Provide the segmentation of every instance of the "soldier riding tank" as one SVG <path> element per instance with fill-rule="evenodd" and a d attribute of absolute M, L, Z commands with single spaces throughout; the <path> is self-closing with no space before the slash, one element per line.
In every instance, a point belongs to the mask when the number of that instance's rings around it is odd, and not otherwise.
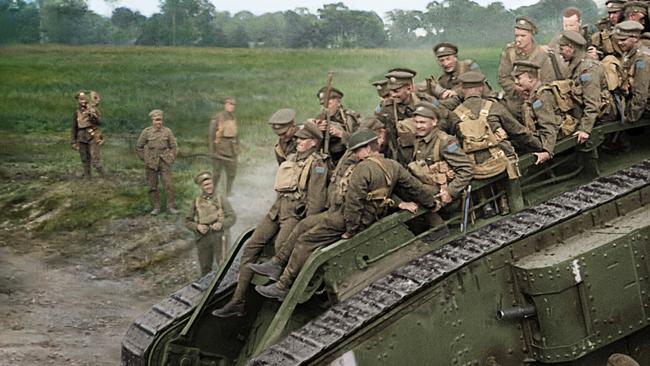
<path fill-rule="evenodd" d="M 283 303 L 261 297 L 251 288 L 245 318 L 215 318 L 209 312 L 229 300 L 238 270 L 237 255 L 252 232 L 241 234 L 222 269 L 179 290 L 137 318 L 122 341 L 122 365 L 417 365 L 605 365 L 611 353 L 631 354 L 641 364 L 650 364 L 650 150 L 648 143 L 650 119 L 633 124 L 607 123 L 596 126 L 587 144 L 578 146 L 571 137 L 557 142 L 554 160 L 541 167 L 533 165 L 534 158 L 525 154 L 519 161 L 524 177 L 509 181 L 506 193 L 513 213 L 504 217 L 475 221 L 465 234 L 459 230 L 459 215 L 448 218 L 446 227 L 424 228 L 418 222 L 423 213 L 400 212 L 386 217 L 352 238 L 320 249 L 311 255 Z M 598 147 L 608 135 L 629 132 L 634 136 L 632 153 L 599 156 Z M 257 275 L 253 283 L 265 284 L 269 279 Z M 505 180 L 505 173 L 488 181 Z M 472 189 L 480 188 L 475 180 Z"/>

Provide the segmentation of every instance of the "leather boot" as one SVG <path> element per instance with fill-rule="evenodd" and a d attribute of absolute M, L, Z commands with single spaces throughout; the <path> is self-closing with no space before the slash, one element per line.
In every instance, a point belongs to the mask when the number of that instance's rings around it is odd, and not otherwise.
<path fill-rule="evenodd" d="M 282 265 L 273 259 L 272 259 L 264 263 L 250 264 L 249 267 L 253 272 L 266 276 L 273 281 L 277 281 L 282 273 L 283 269 Z"/>
<path fill-rule="evenodd" d="M 489 218 L 494 217 L 496 214 L 495 210 L 493 207 L 491 201 L 490 203 L 486 203 L 482 208 L 482 217 L 486 219 Z"/>
<path fill-rule="evenodd" d="M 277 299 L 280 301 L 284 300 L 289 291 L 280 287 L 277 282 L 266 286 L 256 285 L 255 289 L 258 293 L 265 297 L 273 299 Z"/>
<path fill-rule="evenodd" d="M 83 174 L 82 178 L 85 179 L 90 180 L 91 178 L 91 167 L 89 166 L 84 166 L 83 169 Z"/>
<path fill-rule="evenodd" d="M 211 314 L 214 316 L 224 318 L 236 316 L 237 317 L 243 317 L 245 314 L 245 302 L 234 299 L 232 299 L 221 308 L 213 310 Z"/>

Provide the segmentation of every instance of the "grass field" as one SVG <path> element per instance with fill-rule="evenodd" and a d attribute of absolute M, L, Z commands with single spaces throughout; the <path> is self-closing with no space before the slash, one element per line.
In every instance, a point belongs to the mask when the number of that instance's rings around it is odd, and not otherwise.
<path fill-rule="evenodd" d="M 334 72 L 334 85 L 345 92 L 344 105 L 368 116 L 376 108 L 378 97 L 369 82 L 381 78 L 388 68 L 400 66 L 418 70 L 418 80 L 440 72 L 430 50 L 290 50 L 123 47 L 18 46 L 0 48 L 0 161 L 0 177 L 7 182 L 0 192 L 0 208 L 11 218 L 33 216 L 32 206 L 22 209 L 21 203 L 32 197 L 42 197 L 41 209 L 64 206 L 69 208 L 42 225 L 42 229 L 57 230 L 91 225 L 99 220 L 138 215 L 146 212 L 148 206 L 141 162 L 135 156 L 132 146 L 140 131 L 150 123 L 147 113 L 157 107 L 165 111 L 165 122 L 175 133 L 183 153 L 207 151 L 207 126 L 211 115 L 222 108 L 218 100 L 230 94 L 238 98 L 237 111 L 244 151 L 240 159 L 242 170 L 273 161 L 271 150 L 276 139 L 265 121 L 278 108 L 291 107 L 298 112 L 298 122 L 313 116 L 320 110 L 315 94 L 325 83 L 328 69 Z M 79 89 L 91 89 L 100 92 L 107 141 L 102 150 L 104 164 L 112 178 L 103 183 L 100 190 L 79 191 L 71 180 L 80 175 L 79 156 L 69 147 L 71 118 L 76 105 L 73 95 Z M 209 168 L 209 162 L 180 158 L 175 165 L 174 181 L 181 209 L 197 191 L 190 179 L 197 170 Z M 476 49 L 461 52 L 460 57 L 475 59 L 494 85 L 500 49 Z"/>

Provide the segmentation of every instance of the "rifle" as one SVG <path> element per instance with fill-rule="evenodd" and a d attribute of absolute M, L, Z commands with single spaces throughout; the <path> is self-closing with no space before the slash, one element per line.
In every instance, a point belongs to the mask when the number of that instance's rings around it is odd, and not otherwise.
<path fill-rule="evenodd" d="M 183 154 L 179 152 L 178 157 L 183 158 L 204 157 L 205 157 L 209 158 L 213 160 L 226 161 L 232 162 L 236 161 L 236 159 L 228 157 L 215 153 L 209 154 L 211 153 L 201 153 Z"/>
<path fill-rule="evenodd" d="M 463 211 L 463 220 L 461 224 L 461 231 L 463 234 L 466 233 L 468 225 L 471 199 L 471 185 L 468 185 L 463 195 L 464 195 L 462 211 Z"/>
<path fill-rule="evenodd" d="M 564 78 L 561 71 L 554 51 L 550 49 L 549 48 L 548 53 L 556 78 L 556 80 L 563 80 Z"/>
<path fill-rule="evenodd" d="M 333 76 L 333 72 L 329 70 L 328 74 L 327 79 L 326 89 L 323 102 L 323 106 L 326 118 L 326 126 L 324 139 L 323 152 L 324 154 L 329 155 L 330 135 L 329 131 L 330 127 L 331 120 L 330 116 L 328 112 L 328 105 L 331 93 Z"/>
<path fill-rule="evenodd" d="M 625 117 L 624 110 L 620 94 L 616 92 L 612 93 L 614 99 L 614 103 L 616 108 L 619 115 L 620 124 L 625 124 Z"/>

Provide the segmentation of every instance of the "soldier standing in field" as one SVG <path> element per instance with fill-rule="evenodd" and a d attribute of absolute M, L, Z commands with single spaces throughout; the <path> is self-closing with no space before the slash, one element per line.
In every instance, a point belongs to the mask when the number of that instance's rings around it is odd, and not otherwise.
<path fill-rule="evenodd" d="M 80 156 L 83 167 L 83 179 L 91 179 L 91 166 L 95 168 L 100 177 L 104 177 L 104 171 L 101 163 L 100 146 L 103 142 L 103 138 L 99 127 L 101 123 L 101 114 L 97 107 L 99 100 L 99 96 L 95 91 L 88 93 L 80 91 L 75 94 L 75 99 L 78 101 L 79 107 L 74 113 L 73 118 L 71 138 L 73 148 L 79 151 Z"/>
<path fill-rule="evenodd" d="M 274 150 L 278 164 L 280 164 L 285 161 L 288 156 L 296 152 L 297 142 L 295 135 L 296 129 L 295 119 L 296 113 L 293 109 L 284 108 L 275 112 L 270 118 L 268 122 L 270 124 L 273 131 L 278 136 L 278 140 L 275 145 Z"/>
<path fill-rule="evenodd" d="M 545 52 L 541 47 L 535 43 L 534 36 L 537 32 L 537 27 L 532 20 L 526 17 L 516 17 L 514 33 L 515 38 L 514 42 L 508 43 L 502 52 L 498 69 L 498 80 L 505 93 L 508 108 L 514 116 L 520 119 L 521 115 L 521 106 L 524 100 L 521 95 L 522 91 L 520 87 L 515 83 L 512 73 L 514 67 L 514 63 L 518 61 L 530 61 L 540 65 L 539 77 L 542 82 L 547 82 L 564 79 L 563 62 L 558 55 Z"/>
<path fill-rule="evenodd" d="M 172 184 L 171 170 L 177 154 L 177 144 L 175 136 L 169 128 L 163 126 L 163 111 L 155 109 L 151 111 L 149 115 L 152 121 L 152 126 L 145 128 L 142 132 L 136 144 L 136 151 L 140 159 L 144 161 L 145 165 L 145 170 L 149 191 L 149 196 L 153 206 L 153 210 L 149 214 L 156 215 L 160 213 L 160 196 L 158 188 L 159 175 L 162 180 L 167 196 L 167 207 L 169 212 L 173 214 L 179 213 L 175 207 L 175 199 Z"/>
<path fill-rule="evenodd" d="M 235 223 L 236 219 L 235 213 L 227 199 L 215 192 L 212 174 L 209 172 L 200 172 L 194 179 L 195 183 L 200 186 L 202 193 L 193 200 L 185 222 L 186 227 L 198 235 L 196 241 L 198 259 L 201 275 L 203 276 L 212 271 L 213 262 L 215 259 L 218 267 L 225 261 L 228 250 L 227 243 L 225 239 L 225 231 Z"/>
<path fill-rule="evenodd" d="M 235 99 L 227 96 L 224 100 L 224 110 L 216 114 L 210 121 L 208 134 L 209 144 L 209 152 L 212 156 L 213 160 L 213 180 L 214 184 L 219 184 L 222 171 L 226 172 L 226 184 L 225 191 L 227 195 L 231 195 L 234 180 L 236 175 L 237 167 L 237 158 L 240 151 L 240 147 L 238 137 L 238 131 L 236 119 L 234 114 L 235 110 Z"/>
<path fill-rule="evenodd" d="M 281 164 L 278 170 L 274 187 L 277 193 L 276 200 L 268 212 L 256 227 L 252 236 L 245 244 L 241 259 L 237 287 L 230 301 L 221 308 L 215 310 L 211 313 L 218 317 L 243 316 L 245 312 L 245 303 L 246 293 L 253 276 L 250 266 L 257 258 L 263 249 L 275 238 L 274 245 L 275 253 L 280 251 L 287 238 L 299 221 L 305 218 L 319 213 L 324 210 L 327 199 L 326 191 L 329 173 L 326 157 L 319 152 L 323 137 L 322 133 L 314 122 L 307 121 L 296 133 L 297 142 L 296 153 L 290 154 Z"/>

